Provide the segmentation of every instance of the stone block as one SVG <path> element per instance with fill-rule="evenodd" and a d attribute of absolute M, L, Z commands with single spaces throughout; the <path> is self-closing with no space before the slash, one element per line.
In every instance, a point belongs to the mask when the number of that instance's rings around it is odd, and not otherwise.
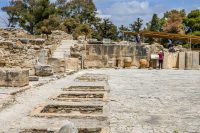
<path fill-rule="evenodd" d="M 166 53 L 165 51 L 164 56 L 163 68 L 166 69 L 178 68 L 178 53 Z"/>
<path fill-rule="evenodd" d="M 41 77 L 45 76 L 49 76 L 53 75 L 53 70 L 51 66 L 49 65 L 39 65 L 35 66 L 35 72 L 36 76 L 43 76 Z"/>
<path fill-rule="evenodd" d="M 37 76 L 29 76 L 29 81 L 39 81 L 39 77 Z"/>
<path fill-rule="evenodd" d="M 78 58 L 68 58 L 64 60 L 66 61 L 65 62 L 66 70 L 75 70 L 76 71 L 80 69 L 80 65 L 79 62 L 80 62 Z"/>
<path fill-rule="evenodd" d="M 66 63 L 64 59 L 53 58 L 49 58 L 48 60 L 48 64 L 51 65 L 54 73 L 59 73 L 67 71 L 66 70 L 66 64 L 64 63 Z"/>
<path fill-rule="evenodd" d="M 198 52 L 194 51 L 192 54 L 192 59 L 193 57 L 192 64 L 193 69 L 195 69 L 195 70 L 200 68 L 199 63 L 200 65 L 199 60 L 199 56 L 200 52 Z"/>
<path fill-rule="evenodd" d="M 29 71 L 27 70 L 25 70 L 17 68 L 18 69 L 10 68 L 1 68 L 0 71 L 0 87 L 22 87 L 28 85 L 29 85 Z"/>
<path fill-rule="evenodd" d="M 178 64 L 179 69 L 185 70 L 183 69 L 185 69 L 185 59 L 186 53 L 184 52 L 180 52 L 179 55 L 179 63 L 178 61 L 179 66 Z"/>
<path fill-rule="evenodd" d="M 186 70 L 192 70 L 193 66 L 193 55 L 192 51 L 188 51 L 190 52 L 186 52 Z"/>

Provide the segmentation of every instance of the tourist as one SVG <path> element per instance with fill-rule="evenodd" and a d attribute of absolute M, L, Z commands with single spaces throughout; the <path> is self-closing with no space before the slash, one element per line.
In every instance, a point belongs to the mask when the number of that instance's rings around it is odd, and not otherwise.
<path fill-rule="evenodd" d="M 159 57 L 159 69 L 163 69 L 163 63 L 164 57 L 164 53 L 165 52 L 161 51 L 158 53 Z"/>
<path fill-rule="evenodd" d="M 174 47 L 172 42 L 169 38 L 168 41 L 168 46 L 169 52 L 174 52 Z"/>
<path fill-rule="evenodd" d="M 136 40 L 137 44 L 140 44 L 141 43 L 141 39 L 139 34 L 136 35 Z"/>

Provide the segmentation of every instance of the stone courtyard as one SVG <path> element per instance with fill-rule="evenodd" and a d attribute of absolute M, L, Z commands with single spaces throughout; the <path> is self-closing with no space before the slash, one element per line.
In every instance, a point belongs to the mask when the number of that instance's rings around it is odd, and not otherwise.
<path fill-rule="evenodd" d="M 14 102 L 0 111 L 0 132 L 5 133 L 38 133 L 57 132 L 61 125 L 68 121 L 72 122 L 78 129 L 78 133 L 174 133 L 200 133 L 200 96 L 199 98 L 200 90 L 200 76 L 199 78 L 200 71 L 196 70 L 173 70 L 123 69 L 89 69 L 87 70 L 83 70 L 71 75 L 68 75 L 59 79 L 53 80 L 41 86 L 31 87 L 27 90 L 19 93 L 15 95 Z M 65 95 L 68 94 L 64 99 L 61 95 Z M 38 112 L 39 108 L 43 110 Z"/>

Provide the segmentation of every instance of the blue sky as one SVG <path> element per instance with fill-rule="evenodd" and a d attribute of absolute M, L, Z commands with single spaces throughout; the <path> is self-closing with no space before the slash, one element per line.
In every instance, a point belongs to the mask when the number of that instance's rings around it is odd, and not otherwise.
<path fill-rule="evenodd" d="M 145 24 L 147 22 L 152 19 L 151 18 L 153 13 L 157 13 L 161 18 L 163 14 L 163 13 L 167 11 L 167 10 L 176 9 L 184 9 L 188 12 L 189 12 L 194 9 L 200 9 L 200 0 L 93 0 L 95 3 L 100 17 L 105 17 L 109 18 L 117 25 L 128 25 L 138 18 L 139 17 L 143 19 Z M 8 4 L 9 0 L 0 0 L 0 7 L 4 6 Z M 5 16 L 5 14 L 3 14 L 0 10 L 0 17 Z M 3 26 L 2 21 L 0 21 L 0 25 Z M 56 0 L 52 0 L 50 1 L 54 1 Z"/>

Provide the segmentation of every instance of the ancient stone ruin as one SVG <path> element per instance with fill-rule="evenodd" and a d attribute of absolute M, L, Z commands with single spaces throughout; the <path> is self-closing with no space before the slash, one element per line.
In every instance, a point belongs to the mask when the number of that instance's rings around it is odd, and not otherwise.
<path fill-rule="evenodd" d="M 0 123 L 7 124 L 11 121 L 12 128 L 4 126 L 0 131 L 4 132 L 29 133 L 58 133 L 62 128 L 63 123 L 67 121 L 72 122 L 77 130 L 77 133 L 113 133 L 121 129 L 124 131 L 125 129 L 136 128 L 138 123 L 129 123 L 129 119 L 141 121 L 141 123 L 155 124 L 164 123 L 165 114 L 160 113 L 159 115 L 164 116 L 161 120 L 154 113 L 154 108 L 161 107 L 168 109 L 168 103 L 175 103 L 174 110 L 188 110 L 176 107 L 186 97 L 181 93 L 186 92 L 190 95 L 198 90 L 186 90 L 185 88 L 194 89 L 190 85 L 182 83 L 185 87 L 178 95 L 156 92 L 160 89 L 155 85 L 165 86 L 165 80 L 161 80 L 168 71 L 159 72 L 151 70 L 158 68 L 158 59 L 155 58 L 160 50 L 164 50 L 164 69 L 172 70 L 192 70 L 196 72 L 200 69 L 200 52 L 188 50 L 180 46 L 176 46 L 173 53 L 159 44 L 154 44 L 150 45 L 145 43 L 137 44 L 133 42 L 112 42 L 106 39 L 102 42 L 94 40 L 86 40 L 82 37 L 77 38 L 80 40 L 73 40 L 72 36 L 62 31 L 53 31 L 48 39 L 42 36 L 31 35 L 21 29 L 6 28 L 0 30 L 0 111 L 6 111 L 1 114 L 13 119 L 13 121 L 8 120 L 4 117 L 0 118 Z M 178 89 L 179 78 L 174 78 L 175 72 L 170 75 L 171 88 Z M 146 83 L 145 79 L 152 83 L 151 89 L 147 88 Z M 10 109 L 15 109 L 19 116 L 14 116 Z M 154 96 L 151 96 L 151 91 L 155 91 Z M 149 112 L 155 115 L 146 116 Z M 193 101 L 197 101 L 196 94 Z M 160 100 L 162 95 L 165 99 Z M 170 99 L 175 97 L 174 102 Z M 172 89 L 166 87 L 164 90 Z M 138 107 L 134 110 L 132 106 Z M 160 80 L 158 76 L 163 76 Z M 170 91 L 176 93 L 174 89 Z M 146 108 L 151 107 L 151 111 Z M 116 126 L 118 122 L 122 124 Z M 148 129 L 151 127 L 144 127 Z"/>

